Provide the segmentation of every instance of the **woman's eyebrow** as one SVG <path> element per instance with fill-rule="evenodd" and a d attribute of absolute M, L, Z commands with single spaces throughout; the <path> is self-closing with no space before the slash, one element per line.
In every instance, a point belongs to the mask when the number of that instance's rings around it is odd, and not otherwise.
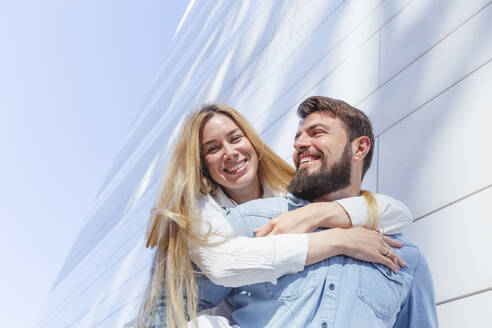
<path fill-rule="evenodd" d="M 227 133 L 226 136 L 230 136 L 236 133 L 241 130 L 238 128 L 236 128 L 232 130 Z M 216 142 L 216 139 L 212 139 L 210 140 L 209 140 L 202 142 L 202 144 L 203 146 Z"/>
<path fill-rule="evenodd" d="M 227 137 L 228 136 L 232 135 L 238 132 L 239 130 L 240 132 L 239 128 L 236 128 L 227 133 Z"/>

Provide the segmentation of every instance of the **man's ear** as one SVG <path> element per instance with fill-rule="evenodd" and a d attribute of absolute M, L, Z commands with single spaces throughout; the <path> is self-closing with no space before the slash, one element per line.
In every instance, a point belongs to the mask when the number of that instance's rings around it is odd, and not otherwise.
<path fill-rule="evenodd" d="M 370 139 L 366 136 L 361 136 L 352 141 L 352 146 L 353 160 L 356 161 L 363 161 L 365 157 L 369 151 L 371 147 Z"/>

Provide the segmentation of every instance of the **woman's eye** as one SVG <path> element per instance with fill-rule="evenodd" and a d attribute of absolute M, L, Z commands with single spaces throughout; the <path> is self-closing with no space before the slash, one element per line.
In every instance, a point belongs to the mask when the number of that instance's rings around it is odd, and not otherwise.
<path fill-rule="evenodd" d="M 215 146 L 208 148 L 206 153 L 209 154 L 217 152 L 219 149 L 219 147 L 218 146 Z"/>
<path fill-rule="evenodd" d="M 233 136 L 231 139 L 231 142 L 234 143 L 235 143 L 239 142 L 242 136 L 238 135 L 235 135 L 237 136 Z"/>

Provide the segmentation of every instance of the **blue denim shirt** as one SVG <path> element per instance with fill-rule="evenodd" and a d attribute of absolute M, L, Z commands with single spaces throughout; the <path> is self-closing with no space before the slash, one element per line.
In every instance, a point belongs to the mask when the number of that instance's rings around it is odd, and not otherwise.
<path fill-rule="evenodd" d="M 227 296 L 234 309 L 233 318 L 241 327 L 405 327 L 423 328 L 438 327 L 432 279 L 426 262 L 416 245 L 401 236 L 392 236 L 405 244 L 402 248 L 396 250 L 400 256 L 409 265 L 395 274 L 383 265 L 364 262 L 343 256 L 337 256 L 306 267 L 301 273 L 286 275 L 278 279 L 276 285 L 266 282 L 235 288 Z M 254 237 L 252 231 L 280 213 L 300 207 L 308 203 L 289 194 L 286 198 L 271 198 L 252 201 L 229 210 L 227 218 L 238 235 Z"/>
<path fill-rule="evenodd" d="M 233 318 L 242 328 L 255 327 L 344 327 L 406 327 L 417 328 L 438 327 L 432 279 L 427 264 L 418 247 L 403 237 L 394 235 L 394 238 L 403 242 L 405 246 L 396 250 L 402 259 L 409 265 L 401 270 L 396 275 L 383 265 L 364 262 L 343 256 L 337 256 L 306 267 L 302 272 L 280 277 L 275 285 L 267 282 L 233 288 L 215 285 L 204 275 L 198 276 L 199 294 L 199 308 L 202 310 L 216 306 L 225 296 L 234 307 Z M 253 231 L 280 213 L 298 208 L 308 203 L 291 195 L 284 198 L 268 198 L 251 201 L 229 210 L 227 217 L 237 235 L 254 237 Z M 166 319 L 161 317 L 161 325 Z M 165 315 L 165 309 L 160 314 Z"/>

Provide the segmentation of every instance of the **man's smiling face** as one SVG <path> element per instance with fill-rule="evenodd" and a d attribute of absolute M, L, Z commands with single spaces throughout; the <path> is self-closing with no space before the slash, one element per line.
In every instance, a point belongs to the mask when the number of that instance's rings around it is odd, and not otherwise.
<path fill-rule="evenodd" d="M 337 118 L 330 111 L 318 111 L 309 115 L 301 122 L 296 135 L 294 145 L 295 151 L 293 155 L 293 160 L 297 170 L 305 171 L 309 175 L 316 172 L 323 168 L 329 168 L 340 160 L 347 144 L 347 135 L 343 121 Z"/>
<path fill-rule="evenodd" d="M 302 121 L 296 135 L 294 144 L 295 150 L 293 158 L 297 171 L 289 186 L 289 191 L 299 198 L 311 201 L 315 199 L 347 187 L 350 183 L 352 164 L 352 154 L 351 143 L 349 142 L 343 121 L 337 118 L 330 111 L 317 111 L 309 115 Z"/>

